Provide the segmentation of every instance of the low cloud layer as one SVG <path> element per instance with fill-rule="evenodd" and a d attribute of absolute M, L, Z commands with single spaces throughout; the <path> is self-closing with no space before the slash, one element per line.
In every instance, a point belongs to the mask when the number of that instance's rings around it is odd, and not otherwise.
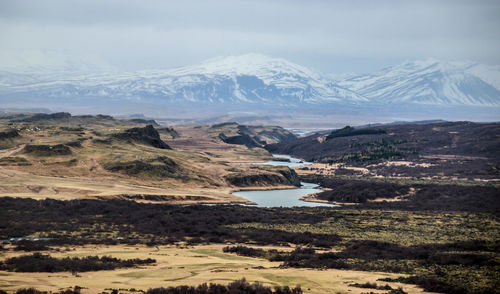
<path fill-rule="evenodd" d="M 46 50 L 61 52 L 70 56 L 88 56 L 125 70 L 149 68 L 165 68 L 193 64 L 214 56 L 233 55 L 255 52 L 288 59 L 329 73 L 354 72 L 366 72 L 407 59 L 418 59 L 432 57 L 447 60 L 473 60 L 490 64 L 500 64 L 500 1 L 395 1 L 296 1 L 276 0 L 152 1 L 93 0 L 77 1 L 29 1 L 0 1 L 0 50 L 14 52 Z M 0 60 L 0 66 L 10 62 L 6 54 Z"/>

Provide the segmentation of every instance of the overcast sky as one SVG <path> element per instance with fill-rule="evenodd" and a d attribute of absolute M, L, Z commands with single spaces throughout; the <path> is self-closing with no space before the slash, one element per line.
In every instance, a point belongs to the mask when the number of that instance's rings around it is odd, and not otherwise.
<path fill-rule="evenodd" d="M 41 50 L 61 52 L 76 58 L 84 55 L 105 61 L 124 70 L 151 68 L 166 68 L 192 64 L 217 56 L 236 55 L 252 52 L 283 58 L 328 73 L 354 72 L 359 73 L 368 72 L 409 59 L 420 59 L 430 57 L 447 60 L 472 60 L 490 64 L 500 65 L 500 1 L 459 0 L 447 1 L 429 0 L 360 1 L 272 0 L 159 1 L 91 0 L 76 1 L 62 0 L 27 1 L 15 0 L 10 1 L 0 0 L 0 50 L 18 53 Z M 8 62 L 6 53 L 0 64 Z"/>

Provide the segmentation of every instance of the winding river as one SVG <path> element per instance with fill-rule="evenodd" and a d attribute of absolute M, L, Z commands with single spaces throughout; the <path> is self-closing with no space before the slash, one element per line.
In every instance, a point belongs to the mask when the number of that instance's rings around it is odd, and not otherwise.
<path fill-rule="evenodd" d="M 246 191 L 234 192 L 233 195 L 243 197 L 256 203 L 258 207 L 291 207 L 304 206 L 309 207 L 326 206 L 333 207 L 337 205 L 302 201 L 301 198 L 307 195 L 322 192 L 322 190 L 318 188 L 317 184 L 301 182 L 302 186 L 296 189 L 263 190 L 261 191 Z M 289 162 L 285 161 L 272 161 L 261 163 L 250 163 L 253 164 L 293 167 L 307 165 L 312 163 L 302 161 L 299 159 L 294 158 L 287 155 L 279 155 L 273 154 L 273 157 L 289 159 Z"/>

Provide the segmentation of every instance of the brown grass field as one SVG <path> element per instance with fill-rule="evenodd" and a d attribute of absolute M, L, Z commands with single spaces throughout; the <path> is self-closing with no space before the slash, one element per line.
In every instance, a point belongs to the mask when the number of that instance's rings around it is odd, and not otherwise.
<path fill-rule="evenodd" d="M 56 291 L 77 285 L 83 288 L 82 293 L 99 293 L 107 288 L 120 289 L 120 292 L 133 292 L 133 290 L 146 290 L 153 287 L 163 287 L 183 285 L 198 285 L 204 283 L 218 283 L 225 284 L 244 277 L 250 282 L 258 281 L 268 286 L 283 285 L 293 286 L 300 285 L 305 293 L 364 293 L 367 289 L 356 288 L 348 285 L 354 283 L 375 282 L 378 278 L 402 276 L 395 274 L 372 272 L 337 270 L 332 269 L 326 270 L 287 268 L 279 268 L 279 262 L 270 262 L 264 259 L 244 257 L 222 252 L 223 244 L 183 247 L 170 246 L 148 247 L 141 245 L 118 245 L 114 246 L 92 245 L 70 248 L 68 252 L 63 249 L 59 252 L 53 251 L 49 253 L 55 257 L 80 257 L 92 255 L 109 256 L 125 259 L 138 258 L 153 258 L 158 262 L 154 265 L 104 271 L 78 273 L 75 275 L 70 272 L 52 273 L 17 273 L 0 271 L 0 288 L 9 291 L 26 287 L 34 287 L 40 290 L 51 291 Z M 395 283 L 386 283 L 395 288 L 401 286 L 407 293 L 425 293 L 414 285 Z M 2 258 L 6 258 L 19 255 L 21 253 L 9 251 L 3 254 Z M 368 289 L 380 294 L 384 291 Z M 273 247 L 283 251 L 291 249 Z M 376 282 L 382 286 L 386 282 Z"/>
<path fill-rule="evenodd" d="M 21 136 L 0 149 L 0 158 L 12 157 L 27 161 L 28 165 L 0 164 L 0 196 L 28 197 L 37 199 L 52 198 L 65 200 L 79 198 L 88 198 L 97 197 L 101 198 L 120 197 L 125 194 L 152 195 L 168 196 L 170 203 L 183 203 L 187 204 L 196 202 L 213 203 L 252 203 L 245 199 L 230 194 L 239 188 L 227 184 L 223 177 L 233 170 L 256 173 L 261 172 L 254 167 L 243 163 L 265 161 L 272 156 L 262 148 L 248 148 L 244 146 L 227 144 L 218 139 L 218 130 L 212 130 L 207 126 L 179 127 L 180 137 L 174 139 L 166 134 L 160 132 L 162 139 L 174 149 L 166 150 L 133 143 L 113 142 L 106 144 L 96 143 L 94 139 L 104 139 L 111 134 L 117 133 L 134 126 L 98 126 L 79 132 L 67 131 L 56 125 L 40 127 L 22 125 L 17 127 Z M 164 156 L 172 159 L 178 164 L 182 178 L 169 177 L 159 180 L 146 176 L 132 176 L 106 170 L 102 166 L 110 161 L 126 162 L 136 160 L 145 161 L 153 159 L 158 156 Z M 23 153 L 23 148 L 29 144 L 45 144 L 52 145 L 75 141 L 82 140 L 80 148 L 76 147 L 71 148 L 72 155 L 46 156 L 35 156 Z M 278 188 L 291 188 L 291 186 L 281 186 Z M 254 187 L 258 189 L 266 189 L 266 187 Z"/>

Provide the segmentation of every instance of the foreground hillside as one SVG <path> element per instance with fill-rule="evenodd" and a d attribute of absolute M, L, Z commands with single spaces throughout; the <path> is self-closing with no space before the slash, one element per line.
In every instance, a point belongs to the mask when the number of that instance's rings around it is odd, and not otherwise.
<path fill-rule="evenodd" d="M 292 134 L 280 127 L 248 127 L 236 124 L 184 128 L 179 132 L 171 128 L 158 126 L 154 121 L 141 119 L 118 120 L 108 116 L 73 116 L 67 113 L 50 114 L 7 114 L 0 117 L 0 176 L 2 180 L 0 195 L 42 198 L 51 197 L 62 199 L 71 199 L 85 197 L 110 198 L 124 198 L 149 201 L 192 202 L 248 202 L 241 198 L 231 195 L 232 191 L 241 188 L 275 186 L 290 187 L 298 184 L 293 172 L 287 168 L 266 167 L 261 169 L 239 164 L 238 162 L 260 161 L 271 156 L 268 152 L 260 148 L 263 144 L 294 138 Z M 192 137 L 192 132 L 198 133 Z"/>

